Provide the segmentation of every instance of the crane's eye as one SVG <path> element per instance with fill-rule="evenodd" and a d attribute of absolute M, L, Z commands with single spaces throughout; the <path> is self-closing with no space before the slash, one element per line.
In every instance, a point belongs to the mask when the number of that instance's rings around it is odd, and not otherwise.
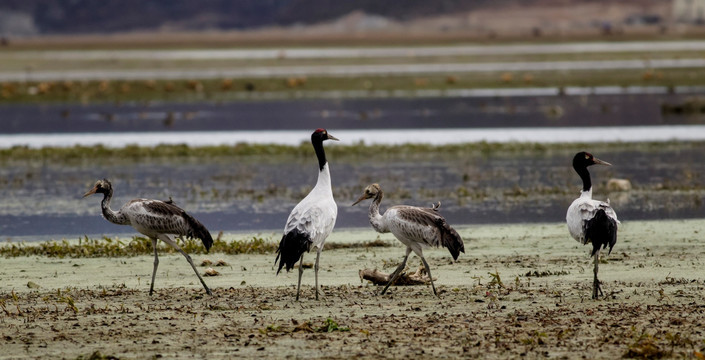
<path fill-rule="evenodd" d="M 590 159 L 590 155 L 588 154 L 586 154 L 585 157 L 586 160 L 589 160 Z"/>

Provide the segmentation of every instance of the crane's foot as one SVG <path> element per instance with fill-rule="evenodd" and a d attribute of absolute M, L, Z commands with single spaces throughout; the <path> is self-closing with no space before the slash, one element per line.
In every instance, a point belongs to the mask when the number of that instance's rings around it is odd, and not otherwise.
<path fill-rule="evenodd" d="M 593 290 L 592 299 L 595 300 L 599 298 L 604 296 L 602 289 L 601 291 L 601 286 L 600 281 L 596 279 L 593 284 Z"/>

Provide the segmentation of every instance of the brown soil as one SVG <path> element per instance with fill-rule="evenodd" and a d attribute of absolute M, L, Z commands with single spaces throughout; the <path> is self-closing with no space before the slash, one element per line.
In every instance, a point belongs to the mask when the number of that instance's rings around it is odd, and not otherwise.
<path fill-rule="evenodd" d="M 205 278 L 215 295 L 207 296 L 183 258 L 175 255 L 162 256 L 153 297 L 148 295 L 152 258 L 84 259 L 14 258 L 2 260 L 0 299 L 0 338 L 3 358 L 112 356 L 122 358 L 174 357 L 317 358 L 363 357 L 367 358 L 456 357 L 510 358 L 525 357 L 597 358 L 682 356 L 699 357 L 705 349 L 705 273 L 705 246 L 701 235 L 705 221 L 631 222 L 622 225 L 618 245 L 599 269 L 606 297 L 596 301 L 590 299 L 592 265 L 585 248 L 571 240 L 562 224 L 481 226 L 458 229 L 466 242 L 466 252 L 453 264 L 444 249 L 426 251 L 441 298 L 434 297 L 429 286 L 392 287 L 386 296 L 375 295 L 379 288 L 359 281 L 358 270 L 376 267 L 389 271 L 403 258 L 402 247 L 328 250 L 322 254 L 320 278 L 324 294 L 322 301 L 314 301 L 312 270 L 304 271 L 301 302 L 294 301 L 297 271 L 275 275 L 271 255 L 204 256 L 215 263 L 222 258 L 228 265 L 215 268 L 221 275 Z M 329 242 L 372 240 L 377 236 L 370 231 L 337 231 Z M 408 266 L 415 270 L 419 261 L 412 256 Z M 381 236 L 382 241 L 394 241 L 390 236 Z"/>

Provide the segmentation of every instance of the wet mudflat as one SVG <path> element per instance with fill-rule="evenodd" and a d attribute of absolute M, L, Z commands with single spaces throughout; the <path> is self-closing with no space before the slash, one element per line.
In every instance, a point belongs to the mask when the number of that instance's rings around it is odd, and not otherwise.
<path fill-rule="evenodd" d="M 322 256 L 320 277 L 324 294 L 322 301 L 313 300 L 313 273 L 305 270 L 301 302 L 294 302 L 296 271 L 275 276 L 272 262 L 274 255 L 198 255 L 195 261 L 223 259 L 228 265 L 216 268 L 221 276 L 205 278 L 215 295 L 207 296 L 183 258 L 177 255 L 162 256 L 153 298 L 148 296 L 152 257 L 69 259 L 43 258 L 3 258 L 0 304 L 4 358 L 53 357 L 74 358 L 98 353 L 123 358 L 165 357 L 254 358 L 341 357 L 389 358 L 470 356 L 488 358 L 526 357 L 535 358 L 699 357 L 705 350 L 705 308 L 701 300 L 705 290 L 703 220 L 675 221 L 625 222 L 620 229 L 620 239 L 612 254 L 604 259 L 599 269 L 606 297 L 596 301 L 590 300 L 592 265 L 586 248 L 570 239 L 563 224 L 468 226 L 457 229 L 466 241 L 466 251 L 455 264 L 444 249 L 426 251 L 441 297 L 434 297 L 429 286 L 400 287 L 383 296 L 374 295 L 380 289 L 360 281 L 356 273 L 365 267 L 390 272 L 404 254 L 401 246 L 324 251 Z M 328 242 L 341 243 L 376 239 L 377 235 L 370 230 L 334 232 Z M 413 255 L 408 264 L 412 272 L 420 263 Z M 397 244 L 388 233 L 379 239 Z"/>
<path fill-rule="evenodd" d="M 581 182 L 569 164 L 576 151 L 588 150 L 615 166 L 591 168 L 595 198 L 610 199 L 622 220 L 699 218 L 703 215 L 705 163 L 702 159 L 705 142 L 675 142 L 651 144 L 535 145 L 474 145 L 451 147 L 373 147 L 332 144 L 328 148 L 334 195 L 339 205 L 338 228 L 368 227 L 366 206 L 349 206 L 369 183 L 378 182 L 386 194 L 381 208 L 398 204 L 425 206 L 442 201 L 441 211 L 451 224 L 470 224 L 563 221 L 568 204 L 579 194 Z M 78 158 L 64 159 L 44 158 L 4 159 L 0 172 L 0 234 L 4 239 L 31 241 L 89 236 L 136 234 L 131 228 L 110 224 L 100 217 L 100 199 L 80 197 L 99 178 L 110 178 L 115 188 L 114 209 L 133 198 L 142 197 L 173 200 L 199 219 L 213 232 L 280 230 L 289 212 L 314 186 L 317 174 L 313 150 L 304 144 L 301 149 L 290 154 L 257 154 L 230 156 L 192 156 L 186 147 L 183 156 L 161 157 L 91 157 L 91 148 Z M 632 182 L 632 191 L 609 190 L 606 185 L 609 178 L 625 178 Z"/>

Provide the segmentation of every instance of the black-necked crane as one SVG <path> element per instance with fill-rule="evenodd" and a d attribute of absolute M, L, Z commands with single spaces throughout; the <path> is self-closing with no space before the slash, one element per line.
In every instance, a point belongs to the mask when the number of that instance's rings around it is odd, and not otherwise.
<path fill-rule="evenodd" d="M 318 178 L 315 186 L 305 198 L 294 207 L 289 216 L 286 223 L 283 236 L 278 247 L 275 266 L 279 261 L 277 275 L 284 266 L 289 272 L 298 260 L 299 270 L 296 300 L 299 300 L 301 281 L 303 270 L 303 255 L 314 247 L 318 248 L 314 267 L 315 277 L 315 299 L 319 300 L 319 290 L 318 275 L 320 255 L 325 241 L 334 228 L 337 216 L 337 206 L 333 198 L 330 173 L 323 146 L 323 140 L 339 140 L 323 129 L 316 129 L 311 136 L 311 141 L 318 160 L 319 169 Z"/>
<path fill-rule="evenodd" d="M 149 295 L 153 295 L 155 278 L 159 262 L 157 250 L 157 239 L 161 240 L 182 254 L 190 264 L 208 294 L 212 296 L 212 293 L 198 272 L 191 258 L 175 241 L 175 236 L 201 239 L 207 251 L 211 248 L 213 241 L 212 236 L 205 226 L 171 201 L 164 201 L 148 199 L 134 199 L 124 204 L 120 210 L 115 211 L 110 208 L 110 204 L 113 194 L 112 184 L 106 179 L 97 181 L 92 189 L 85 193 L 83 198 L 99 192 L 104 195 L 101 205 L 103 217 L 112 223 L 120 225 L 129 225 L 151 240 L 154 251 L 154 263 Z"/>
<path fill-rule="evenodd" d="M 573 159 L 573 167 L 582 180 L 583 184 L 580 197 L 572 202 L 567 211 L 566 218 L 568 229 L 572 237 L 582 244 L 592 243 L 593 248 L 591 254 L 594 258 L 594 277 L 592 298 L 597 300 L 598 294 L 603 295 L 598 277 L 599 258 L 600 250 L 609 247 L 608 255 L 617 241 L 618 221 L 615 211 L 610 207 L 609 200 L 605 202 L 592 199 L 592 187 L 591 178 L 587 168 L 592 165 L 604 165 L 611 166 L 611 164 L 596 158 L 592 154 L 585 152 L 578 152 Z"/>
<path fill-rule="evenodd" d="M 427 208 L 401 205 L 388 208 L 382 216 L 378 210 L 383 197 L 381 186 L 375 183 L 367 186 L 360 198 L 352 204 L 353 206 L 366 199 L 374 198 L 369 208 L 369 219 L 372 226 L 379 233 L 391 232 L 395 237 L 407 247 L 403 261 L 391 275 L 389 281 L 381 292 L 382 295 L 396 280 L 404 269 L 408 258 L 412 251 L 420 258 L 430 279 L 434 295 L 438 296 L 432 277 L 429 266 L 423 255 L 423 248 L 445 246 L 456 261 L 460 252 L 464 252 L 464 244 L 460 236 L 437 211 L 440 204 Z"/>

